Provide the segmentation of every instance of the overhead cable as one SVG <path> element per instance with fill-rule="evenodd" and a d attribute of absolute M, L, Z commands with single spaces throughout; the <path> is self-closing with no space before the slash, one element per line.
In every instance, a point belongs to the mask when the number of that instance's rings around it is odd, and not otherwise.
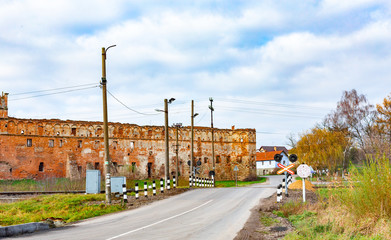
<path fill-rule="evenodd" d="M 122 102 L 117 98 L 108 90 L 106 91 L 118 102 L 122 105 L 129 110 L 142 115 L 158 115 L 161 113 L 156 113 L 152 114 L 144 113 L 140 112 L 129 107 L 125 104 Z"/>

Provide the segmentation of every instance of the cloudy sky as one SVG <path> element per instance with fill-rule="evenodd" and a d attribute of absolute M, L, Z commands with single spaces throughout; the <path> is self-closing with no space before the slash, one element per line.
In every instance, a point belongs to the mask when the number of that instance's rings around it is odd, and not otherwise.
<path fill-rule="evenodd" d="M 387 0 L 353 0 L 217 1 L 124 1 L 86 0 L 82 1 L 60 0 L 0 0 L 0 91 L 9 92 L 9 116 L 21 118 L 51 118 L 102 121 L 102 93 L 99 87 L 102 71 L 101 48 L 117 44 L 107 52 L 107 67 L 109 120 L 113 122 L 133 123 L 141 125 L 163 125 L 164 115 L 154 110 L 163 108 L 164 98 L 177 98 L 169 107 L 169 124 L 179 122 L 189 126 L 191 100 L 195 100 L 195 111 L 200 114 L 195 119 L 196 126 L 210 126 L 209 98 L 214 97 L 214 126 L 220 128 L 255 128 L 257 132 L 257 146 L 268 145 L 286 145 L 288 135 L 300 133 L 312 127 L 335 107 L 344 90 L 356 89 L 360 93 L 365 94 L 372 104 L 378 103 L 391 92 L 390 84 L 391 68 L 391 2 Z"/>

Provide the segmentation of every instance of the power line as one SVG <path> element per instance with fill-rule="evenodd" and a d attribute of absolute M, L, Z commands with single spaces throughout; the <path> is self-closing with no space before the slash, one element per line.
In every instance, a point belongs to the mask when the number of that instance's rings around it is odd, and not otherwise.
<path fill-rule="evenodd" d="M 20 93 L 10 94 L 11 97 L 11 95 L 13 96 L 20 95 L 24 95 L 36 93 L 43 92 L 47 92 L 59 90 L 74 88 L 77 88 L 87 86 L 96 85 L 96 83 L 89 83 L 91 84 L 86 84 L 74 86 L 58 88 L 52 89 L 40 90 L 28 92 L 24 92 Z"/>
<path fill-rule="evenodd" d="M 217 98 L 217 100 L 219 100 L 223 102 L 229 102 L 247 104 L 257 105 L 274 106 L 272 107 L 276 106 L 290 108 L 312 109 L 315 110 L 330 110 L 329 108 L 319 107 L 308 106 L 300 105 L 289 104 L 281 103 L 267 102 L 255 101 L 245 100 L 235 99 Z"/>
<path fill-rule="evenodd" d="M 42 94 L 33 96 L 18 98 L 14 99 L 10 99 L 10 101 L 14 101 L 18 100 L 34 98 L 39 97 L 51 95 L 61 94 L 62 93 L 66 93 L 70 92 L 83 90 L 88 89 L 99 87 L 98 85 L 96 86 L 89 87 L 76 89 L 71 90 L 63 91 L 52 93 Z"/>
<path fill-rule="evenodd" d="M 122 105 L 129 110 L 142 115 L 158 115 L 161 113 L 149 114 L 140 112 L 129 107 L 122 102 L 117 98 L 108 90 L 106 91 L 118 102 Z"/>

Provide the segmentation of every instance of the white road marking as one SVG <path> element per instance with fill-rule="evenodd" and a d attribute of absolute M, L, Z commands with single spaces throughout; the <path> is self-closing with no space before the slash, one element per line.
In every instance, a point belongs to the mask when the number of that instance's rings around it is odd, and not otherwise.
<path fill-rule="evenodd" d="M 165 222 L 172 219 L 183 215 L 193 211 L 204 206 L 213 201 L 214 200 L 211 200 L 194 208 L 179 214 L 173 216 L 159 221 L 137 229 L 129 231 L 119 235 L 107 239 L 105 240 L 110 240 L 118 238 L 129 234 L 132 233 L 142 230 L 155 225 Z"/>

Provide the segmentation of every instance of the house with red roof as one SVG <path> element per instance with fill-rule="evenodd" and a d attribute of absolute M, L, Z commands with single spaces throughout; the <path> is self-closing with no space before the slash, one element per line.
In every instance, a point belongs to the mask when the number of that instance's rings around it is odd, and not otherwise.
<path fill-rule="evenodd" d="M 286 152 L 282 150 L 279 151 L 258 152 L 256 154 L 256 168 L 257 174 L 258 176 L 262 175 L 266 175 L 272 173 L 275 168 L 278 168 L 277 163 L 274 159 L 275 154 L 281 154 L 283 157 L 280 163 L 286 166 L 290 164 L 291 164 L 289 160 L 288 156 Z"/>

